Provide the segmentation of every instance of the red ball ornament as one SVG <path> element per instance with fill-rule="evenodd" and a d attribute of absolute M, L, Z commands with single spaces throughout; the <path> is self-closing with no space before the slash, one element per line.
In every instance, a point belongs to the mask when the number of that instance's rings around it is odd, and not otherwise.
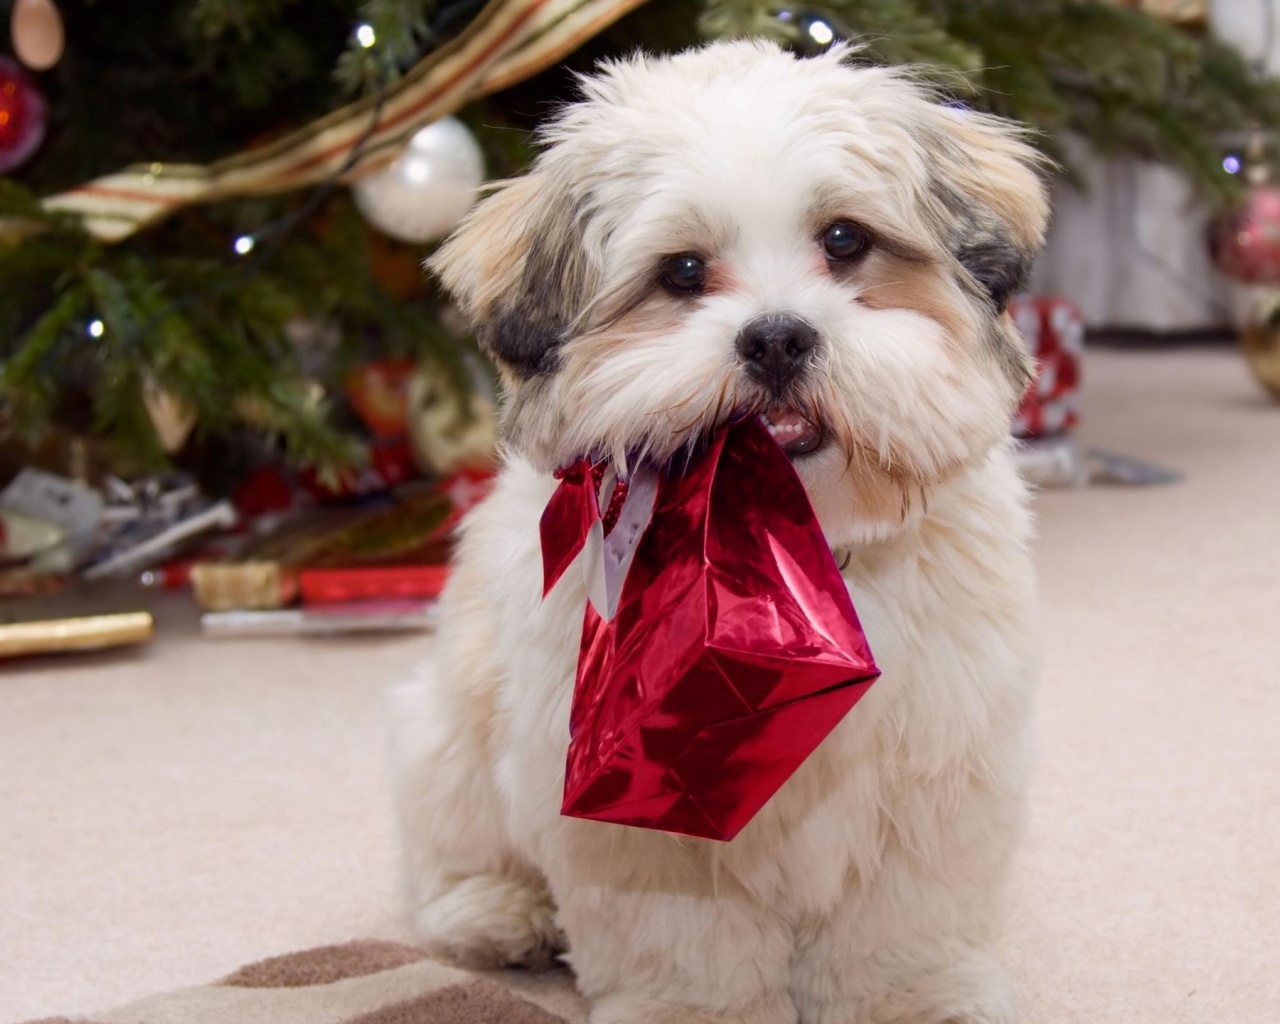
<path fill-rule="evenodd" d="M 1222 272 L 1242 282 L 1253 284 L 1280 284 L 1280 187 L 1270 184 L 1257 184 L 1240 204 L 1216 220 L 1211 229 L 1210 247 L 1215 263 Z"/>
<path fill-rule="evenodd" d="M 0 174 L 6 173 L 24 163 L 39 147 L 45 136 L 47 124 L 47 104 L 31 79 L 16 62 L 0 55 Z"/>

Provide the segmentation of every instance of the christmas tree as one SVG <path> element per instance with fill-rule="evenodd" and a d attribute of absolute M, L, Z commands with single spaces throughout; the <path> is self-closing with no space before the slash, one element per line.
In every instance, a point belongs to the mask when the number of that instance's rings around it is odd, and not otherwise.
<path fill-rule="evenodd" d="M 467 340 L 418 266 L 458 214 L 456 192 L 431 191 L 432 160 L 468 189 L 483 162 L 490 179 L 518 173 L 531 156 L 531 134 L 551 109 L 574 94 L 573 73 L 636 47 L 667 51 L 718 38 L 761 34 L 805 53 L 844 38 L 860 41 L 865 61 L 918 64 L 954 101 L 1024 120 L 1055 158 L 1065 133 L 1081 134 L 1099 151 L 1132 153 L 1177 164 L 1212 198 L 1229 198 L 1238 183 L 1221 169 L 1224 136 L 1280 126 L 1280 89 L 1199 24 L 1160 17 L 1137 4 L 1070 0 L 831 0 L 814 4 L 752 0 L 233 0 L 170 0 L 124 5 L 88 0 L 4 0 L 0 14 L 14 19 L 12 47 L 28 66 L 0 56 L 0 281 L 0 441 L 37 438 L 52 428 L 101 441 L 126 471 L 224 455 L 247 438 L 278 448 L 297 463 L 332 470 L 363 456 L 341 384 L 355 365 L 379 358 L 425 359 L 457 389 L 471 388 Z M 454 112 L 478 141 L 455 125 L 415 139 L 415 131 Z"/>

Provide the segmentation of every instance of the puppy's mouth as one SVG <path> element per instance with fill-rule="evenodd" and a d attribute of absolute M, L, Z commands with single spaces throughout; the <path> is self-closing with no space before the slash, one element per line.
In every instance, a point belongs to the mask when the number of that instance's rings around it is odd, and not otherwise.
<path fill-rule="evenodd" d="M 820 449 L 824 442 L 824 432 L 820 424 L 816 424 L 793 407 L 776 407 L 767 410 L 762 414 L 762 418 L 772 436 L 787 455 L 793 459 L 813 453 Z"/>

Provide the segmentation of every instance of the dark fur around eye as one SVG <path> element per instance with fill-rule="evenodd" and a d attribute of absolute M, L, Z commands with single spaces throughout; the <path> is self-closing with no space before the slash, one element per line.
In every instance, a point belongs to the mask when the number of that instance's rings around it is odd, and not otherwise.
<path fill-rule="evenodd" d="M 960 247 L 957 252 L 957 259 L 986 293 L 997 311 L 1003 313 L 1008 307 L 1010 299 L 1024 287 L 1029 273 L 1031 260 L 1026 253 L 1002 238 L 995 237 L 975 241 Z"/>
<path fill-rule="evenodd" d="M 1035 254 L 1013 243 L 1006 226 L 978 202 L 964 197 L 946 185 L 935 183 L 932 190 L 946 212 L 952 249 L 959 264 L 987 296 L 996 312 L 1003 313 L 1014 295 L 1025 286 Z"/>
<path fill-rule="evenodd" d="M 559 366 L 559 350 L 570 335 L 570 327 L 587 291 L 588 272 L 582 253 L 580 221 L 568 199 L 548 207 L 544 229 L 535 232 L 518 281 L 501 302 L 477 327 L 477 336 L 483 347 L 522 380 L 554 373 Z M 566 224 L 575 225 L 572 231 L 556 230 Z"/>
<path fill-rule="evenodd" d="M 663 261 L 660 278 L 664 287 L 677 294 L 688 295 L 698 295 L 704 290 L 707 277 L 707 268 L 703 259 L 695 254 L 683 253 L 668 257 Z"/>

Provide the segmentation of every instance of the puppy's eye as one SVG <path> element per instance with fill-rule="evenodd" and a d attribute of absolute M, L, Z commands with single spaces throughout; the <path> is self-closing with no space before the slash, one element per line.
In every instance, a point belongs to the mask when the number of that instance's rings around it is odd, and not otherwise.
<path fill-rule="evenodd" d="M 834 261 L 848 261 L 862 255 L 871 245 L 871 237 L 867 230 L 855 223 L 841 221 L 833 223 L 826 228 L 822 238 L 822 243 L 828 258 Z"/>
<path fill-rule="evenodd" d="M 686 253 L 670 257 L 664 262 L 661 278 L 662 283 L 670 290 L 683 294 L 699 294 L 706 284 L 707 269 L 703 260 L 698 256 Z"/>

